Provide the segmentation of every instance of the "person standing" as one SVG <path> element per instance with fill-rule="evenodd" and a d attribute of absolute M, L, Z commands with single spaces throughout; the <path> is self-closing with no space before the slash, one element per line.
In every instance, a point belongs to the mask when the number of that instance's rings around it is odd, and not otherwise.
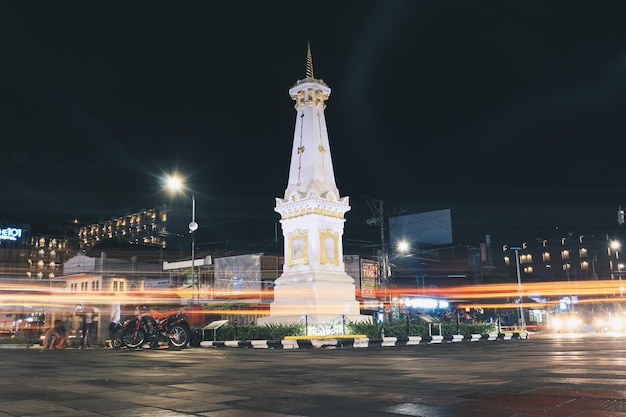
<path fill-rule="evenodd" d="M 91 346 L 92 339 L 93 325 L 93 314 L 94 310 L 92 308 L 83 306 L 82 311 L 82 340 L 80 348 L 85 348 Z"/>

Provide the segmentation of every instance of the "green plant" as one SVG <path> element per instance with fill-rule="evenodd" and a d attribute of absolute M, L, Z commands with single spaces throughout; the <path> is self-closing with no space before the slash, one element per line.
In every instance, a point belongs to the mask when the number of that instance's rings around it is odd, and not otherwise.
<path fill-rule="evenodd" d="M 305 336 L 305 326 L 300 324 L 286 325 L 230 325 L 218 328 L 214 337 L 219 341 L 236 340 L 282 340 L 287 336 Z M 416 319 L 411 321 L 399 320 L 383 323 L 368 323 L 358 322 L 346 324 L 346 334 L 363 335 L 371 339 L 380 339 L 384 329 L 384 337 L 399 337 L 418 336 L 425 337 L 429 335 L 429 325 Z M 441 332 L 443 336 L 479 334 L 491 333 L 497 331 L 495 324 L 467 323 L 469 324 L 441 323 Z M 433 324 L 431 329 L 432 335 L 439 335 L 439 324 Z M 193 329 L 192 334 L 202 337 L 202 329 Z M 208 341 L 213 339 L 212 331 L 210 335 L 206 335 Z"/>

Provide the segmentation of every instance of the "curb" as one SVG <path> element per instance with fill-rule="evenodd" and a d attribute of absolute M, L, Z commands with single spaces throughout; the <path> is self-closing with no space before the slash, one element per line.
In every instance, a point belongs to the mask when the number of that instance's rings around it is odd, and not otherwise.
<path fill-rule="evenodd" d="M 422 337 L 418 336 L 402 337 L 384 337 L 379 339 L 359 338 L 342 338 L 312 339 L 277 340 L 250 340 L 228 341 L 200 341 L 200 347 L 219 348 L 277 349 L 285 350 L 296 349 L 331 348 L 356 348 L 412 346 L 434 344 L 493 341 L 522 340 L 529 339 L 529 332 L 515 332 L 511 333 L 498 333 L 442 336 L 437 335 Z"/>

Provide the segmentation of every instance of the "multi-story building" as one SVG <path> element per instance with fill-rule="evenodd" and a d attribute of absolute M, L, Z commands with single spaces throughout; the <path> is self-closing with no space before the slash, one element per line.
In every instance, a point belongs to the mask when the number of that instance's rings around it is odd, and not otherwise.
<path fill-rule="evenodd" d="M 516 245 L 504 245 L 503 250 L 503 259 L 509 275 L 517 276 L 515 252 L 519 254 L 520 277 L 525 282 L 564 281 L 575 281 L 597 279 L 609 279 L 619 277 L 624 273 L 624 266 L 621 262 L 620 257 L 621 244 L 616 240 L 612 240 L 606 235 L 591 235 L 587 236 L 570 234 L 564 237 L 549 239 L 539 239 L 523 243 L 515 249 Z"/>
<path fill-rule="evenodd" d="M 0 224 L 0 276 L 6 278 L 21 279 L 25 278 L 36 279 L 50 279 L 63 274 L 63 263 L 77 247 L 69 236 L 61 230 L 56 230 L 52 232 L 32 232 L 30 225 L 6 222 Z"/>
<path fill-rule="evenodd" d="M 80 249 L 86 250 L 103 242 L 112 241 L 127 242 L 138 245 L 165 248 L 187 247 L 185 240 L 189 238 L 187 228 L 190 217 L 189 211 L 172 206 L 162 205 L 151 209 L 143 209 L 135 212 L 122 215 L 97 223 L 90 224 L 80 228 L 78 233 Z"/>

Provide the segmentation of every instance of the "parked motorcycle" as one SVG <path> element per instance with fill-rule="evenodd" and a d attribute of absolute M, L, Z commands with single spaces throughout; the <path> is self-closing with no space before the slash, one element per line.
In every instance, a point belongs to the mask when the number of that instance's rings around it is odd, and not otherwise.
<path fill-rule="evenodd" d="M 174 312 L 167 314 L 162 314 L 150 310 L 144 306 L 138 306 L 135 311 L 135 317 L 126 321 L 122 324 L 121 337 L 121 344 L 129 348 L 136 348 L 140 347 L 145 343 L 149 343 L 151 348 L 156 348 L 161 341 L 167 341 L 169 347 L 183 348 L 189 345 L 191 338 L 190 327 L 182 312 Z"/>
<path fill-rule="evenodd" d="M 122 339 L 122 335 L 124 328 L 122 323 L 118 322 L 111 322 L 109 328 L 109 333 L 110 347 L 116 349 L 121 348 L 123 344 Z"/>

